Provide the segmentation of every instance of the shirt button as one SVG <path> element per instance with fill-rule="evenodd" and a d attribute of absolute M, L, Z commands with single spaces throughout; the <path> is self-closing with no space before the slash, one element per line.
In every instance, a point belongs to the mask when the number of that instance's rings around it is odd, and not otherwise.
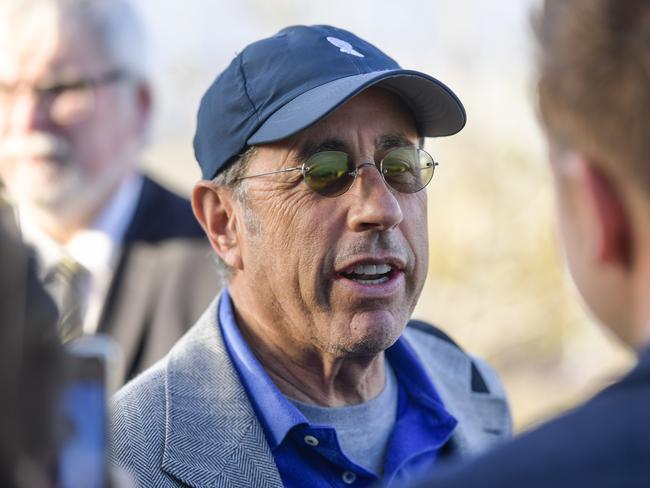
<path fill-rule="evenodd" d="M 304 441 L 307 445 L 312 446 L 316 446 L 319 444 L 319 440 L 315 437 L 311 435 L 307 435 L 304 437 Z"/>
<path fill-rule="evenodd" d="M 355 482 L 357 478 L 357 476 L 354 472 L 348 471 L 344 471 L 342 475 L 342 480 L 347 484 L 351 484 Z"/>

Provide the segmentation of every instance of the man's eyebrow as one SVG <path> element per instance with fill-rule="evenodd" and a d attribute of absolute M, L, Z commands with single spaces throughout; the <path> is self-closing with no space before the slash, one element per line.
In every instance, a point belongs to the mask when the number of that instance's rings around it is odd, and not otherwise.
<path fill-rule="evenodd" d="M 327 140 L 319 141 L 309 142 L 302 146 L 298 152 L 299 158 L 303 161 L 307 159 L 318 152 L 325 151 L 347 151 L 347 146 L 345 142 L 339 139 L 325 139 Z"/>
<path fill-rule="evenodd" d="M 418 145 L 411 140 L 403 134 L 393 133 L 395 134 L 388 134 L 380 136 L 375 139 L 375 147 L 380 150 L 386 150 L 399 147 L 405 147 L 414 146 Z"/>
<path fill-rule="evenodd" d="M 319 141 L 309 142 L 303 145 L 298 152 L 298 156 L 302 162 L 318 152 L 325 151 L 338 151 L 349 152 L 348 144 L 340 139 L 332 138 Z M 414 144 L 406 135 L 397 133 L 381 135 L 375 139 L 375 147 L 379 150 L 383 151 L 399 147 L 410 147 L 419 145 L 418 143 Z"/>

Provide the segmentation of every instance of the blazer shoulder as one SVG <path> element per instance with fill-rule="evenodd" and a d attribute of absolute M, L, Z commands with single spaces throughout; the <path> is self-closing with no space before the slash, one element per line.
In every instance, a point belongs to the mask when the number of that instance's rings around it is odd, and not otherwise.
<path fill-rule="evenodd" d="M 164 359 L 121 388 L 112 398 L 109 411 L 110 419 L 110 464 L 126 471 L 139 480 L 146 479 L 159 471 L 157 467 L 162 463 L 165 429 L 165 374 Z"/>
<path fill-rule="evenodd" d="M 164 384 L 168 357 L 167 356 L 131 380 L 117 391 L 111 400 L 111 410 L 116 411 L 134 405 L 145 407 L 148 405 L 157 406 L 162 409 L 162 401 L 164 398 Z"/>
<path fill-rule="evenodd" d="M 407 326 L 409 329 L 414 330 L 433 336 L 445 342 L 454 347 L 460 351 L 463 349 L 446 333 L 442 330 L 436 326 L 427 322 L 415 319 L 411 319 L 408 323 Z"/>
<path fill-rule="evenodd" d="M 445 332 L 436 326 L 427 322 L 413 319 L 408 322 L 407 329 L 411 335 L 429 336 L 429 340 L 437 340 L 449 347 L 457 353 L 467 357 L 471 364 L 471 387 L 473 392 L 478 393 L 495 393 L 503 391 L 499 380 L 495 372 L 486 362 L 468 354 Z"/>

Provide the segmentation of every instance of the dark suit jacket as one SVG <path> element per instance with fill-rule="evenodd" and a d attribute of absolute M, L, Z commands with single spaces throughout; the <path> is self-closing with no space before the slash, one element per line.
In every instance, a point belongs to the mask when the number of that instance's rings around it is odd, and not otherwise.
<path fill-rule="evenodd" d="M 642 354 L 638 365 L 627 377 L 602 392 L 580 408 L 508 443 L 471 462 L 453 468 L 417 486 L 442 488 L 465 487 L 524 487 L 528 488 L 543 487 L 560 488 L 564 487 L 615 488 L 650 487 L 650 348 Z"/>
<path fill-rule="evenodd" d="M 220 285 L 214 262 L 214 255 L 188 201 L 165 189 L 150 179 L 145 178 L 135 214 L 127 230 L 114 275 L 97 331 L 109 334 L 118 342 L 124 355 L 124 370 L 117 373 L 121 383 L 137 374 L 164 356 L 175 342 L 191 327 L 218 292 Z"/>

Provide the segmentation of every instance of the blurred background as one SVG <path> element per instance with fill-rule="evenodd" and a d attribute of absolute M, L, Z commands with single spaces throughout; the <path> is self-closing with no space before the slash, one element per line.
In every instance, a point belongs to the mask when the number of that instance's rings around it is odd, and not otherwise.
<path fill-rule="evenodd" d="M 578 297 L 563 267 L 555 230 L 552 187 L 545 163 L 545 149 L 535 110 L 534 49 L 530 18 L 537 0 L 502 0 L 494 3 L 477 0 L 331 0 L 323 2 L 292 0 L 137 0 L 136 4 L 143 16 L 151 39 L 152 65 L 157 93 L 157 117 L 150 148 L 143 163 L 147 170 L 180 193 L 187 195 L 199 175 L 191 144 L 199 98 L 214 78 L 246 44 L 271 35 L 287 25 L 328 23 L 345 28 L 375 44 L 407 68 L 424 71 L 447 83 L 462 99 L 469 115 L 467 127 L 458 136 L 427 141 L 427 148 L 441 164 L 429 188 L 430 274 L 414 316 L 438 324 L 471 353 L 484 357 L 496 367 L 508 390 L 517 430 L 526 429 L 556 413 L 564 411 L 619 377 L 632 364 L 632 356 L 582 310 Z"/>

